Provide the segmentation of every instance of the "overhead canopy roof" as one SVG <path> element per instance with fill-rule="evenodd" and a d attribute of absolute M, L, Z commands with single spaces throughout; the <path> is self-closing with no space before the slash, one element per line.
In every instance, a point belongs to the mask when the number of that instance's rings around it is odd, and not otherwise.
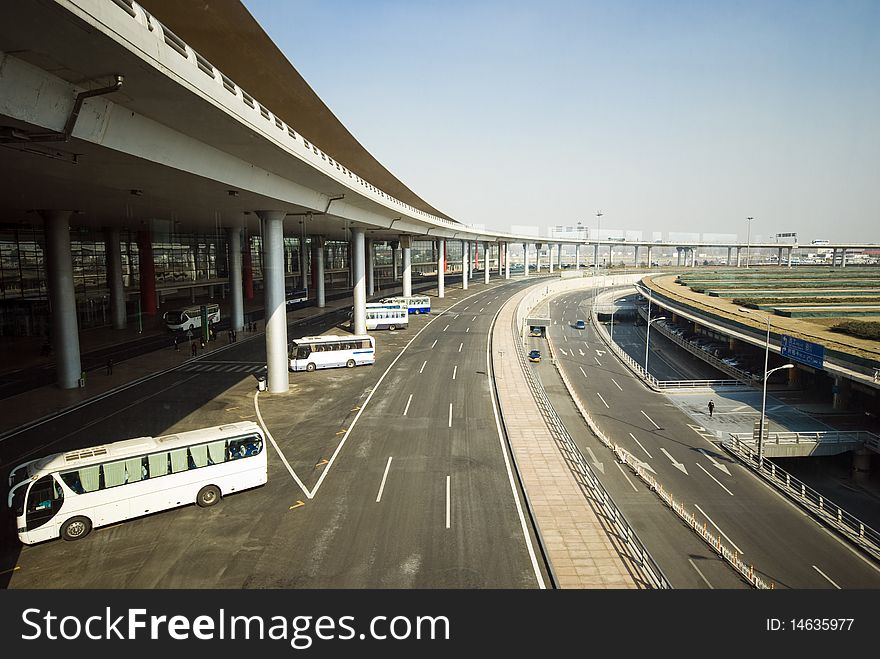
<path fill-rule="evenodd" d="M 452 219 L 420 198 L 376 160 L 351 134 L 306 82 L 239 0 L 205 0 L 198 2 L 174 0 L 137 0 L 139 4 L 232 80 L 294 129 L 346 167 L 388 194 L 423 211 L 448 219 Z"/>

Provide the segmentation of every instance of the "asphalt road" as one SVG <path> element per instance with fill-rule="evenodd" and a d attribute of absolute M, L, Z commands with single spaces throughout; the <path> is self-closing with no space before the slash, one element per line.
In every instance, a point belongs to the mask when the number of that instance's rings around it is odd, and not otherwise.
<path fill-rule="evenodd" d="M 494 282 L 487 287 L 473 282 L 469 291 L 451 288 L 429 316 L 414 316 L 407 331 L 376 332 L 379 356 L 375 366 L 292 374 L 289 394 L 258 394 L 259 412 L 279 449 L 304 486 L 300 488 L 274 448 L 269 453 L 269 482 L 265 487 L 226 497 L 219 505 L 205 510 L 190 506 L 100 529 L 78 542 L 53 541 L 23 548 L 4 526 L 0 572 L 11 588 L 56 587 L 164 588 L 243 587 L 534 588 L 548 577 L 538 559 L 531 559 L 532 532 L 517 508 L 518 489 L 508 477 L 503 446 L 496 429 L 491 403 L 486 354 L 489 326 L 500 304 L 523 284 Z M 257 420 L 254 373 L 266 362 L 261 334 L 159 376 L 0 442 L 0 471 L 4 477 L 16 462 L 52 452 L 142 435 L 154 435 L 244 419 Z M 330 321 L 290 329 L 289 337 L 317 334 L 333 328 Z"/>
<path fill-rule="evenodd" d="M 573 320 L 586 317 L 586 307 L 577 308 L 585 299 L 583 292 L 558 297 L 558 304 L 551 304 L 551 337 L 566 354 L 559 352 L 560 363 L 602 430 L 654 470 L 659 481 L 711 528 L 722 532 L 729 545 L 737 549 L 756 571 L 779 587 L 800 588 L 880 588 L 880 570 L 851 547 L 727 456 L 725 452 L 688 423 L 692 421 L 664 396 L 647 389 L 612 355 L 590 327 L 576 331 Z M 611 463 L 610 454 L 604 450 L 604 461 Z M 670 525 L 674 518 L 668 512 Z"/>

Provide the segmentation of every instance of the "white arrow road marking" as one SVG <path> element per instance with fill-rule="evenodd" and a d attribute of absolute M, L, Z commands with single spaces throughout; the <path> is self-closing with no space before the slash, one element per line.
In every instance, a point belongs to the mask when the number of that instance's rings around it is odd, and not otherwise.
<path fill-rule="evenodd" d="M 636 458 L 630 453 L 628 460 L 632 462 L 635 466 L 643 468 L 648 471 L 652 473 L 656 474 L 656 471 L 651 467 L 649 463 L 641 461 Z"/>
<path fill-rule="evenodd" d="M 719 463 L 715 460 L 707 450 L 702 449 L 698 449 L 713 465 L 729 476 L 730 476 L 730 472 L 727 466 Z"/>
<path fill-rule="evenodd" d="M 604 467 L 603 463 L 599 462 L 596 457 L 591 448 L 587 447 L 586 450 L 589 455 L 593 465 L 602 473 L 604 474 Z"/>
<path fill-rule="evenodd" d="M 704 471 L 705 474 L 711 478 L 723 489 L 732 496 L 734 496 L 734 494 L 719 481 L 703 467 L 698 463 L 696 463 L 699 468 Z"/>
<path fill-rule="evenodd" d="M 601 356 L 605 354 L 605 351 L 600 350 L 596 349 L 595 351 L 597 355 Z"/>
<path fill-rule="evenodd" d="M 629 433 L 630 437 L 637 443 L 648 456 L 649 458 L 653 459 L 653 457 L 647 450 L 632 433 Z"/>
<path fill-rule="evenodd" d="M 672 463 L 672 465 L 681 471 L 686 475 L 689 475 L 683 463 L 678 462 L 670 455 L 666 449 L 661 447 L 660 449 Z"/>
<path fill-rule="evenodd" d="M 584 350 L 578 349 L 578 351 L 580 355 L 581 356 L 585 356 L 585 353 L 582 351 Z"/>
<path fill-rule="evenodd" d="M 740 554 L 744 553 L 715 523 L 700 507 L 698 504 L 694 504 L 695 508 L 700 511 L 700 512 L 713 527 L 718 530 L 721 535 L 730 542 L 731 546 Z"/>
<path fill-rule="evenodd" d="M 568 356 L 568 354 L 564 349 L 560 348 L 559 349 L 559 353 L 560 351 L 563 355 Z"/>

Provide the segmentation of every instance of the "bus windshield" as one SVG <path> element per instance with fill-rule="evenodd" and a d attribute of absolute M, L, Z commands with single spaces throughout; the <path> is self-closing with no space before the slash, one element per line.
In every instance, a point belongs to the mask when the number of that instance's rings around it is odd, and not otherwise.
<path fill-rule="evenodd" d="M 184 312 L 180 311 L 168 311 L 165 317 L 167 323 L 174 324 L 180 324 L 184 321 L 186 317 Z"/>

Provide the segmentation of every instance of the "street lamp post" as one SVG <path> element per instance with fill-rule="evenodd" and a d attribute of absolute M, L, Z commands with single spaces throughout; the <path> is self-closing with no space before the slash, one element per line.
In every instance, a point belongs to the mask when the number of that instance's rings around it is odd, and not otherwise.
<path fill-rule="evenodd" d="M 765 422 L 767 384 L 769 377 L 773 372 L 781 370 L 794 368 L 794 364 L 787 364 L 767 371 L 765 363 L 765 370 L 763 386 L 761 417 L 759 425 L 758 450 L 758 468 L 761 469 L 763 461 L 763 457 L 764 447 L 763 442 Z"/>
<path fill-rule="evenodd" d="M 749 269 L 750 257 L 750 231 L 751 221 L 755 218 L 751 217 L 747 217 L 747 248 L 746 263 L 745 267 Z"/>
<path fill-rule="evenodd" d="M 598 259 L 600 247 L 599 242 L 600 238 L 601 216 L 604 214 L 600 211 L 597 211 L 596 215 L 597 219 L 596 247 L 595 256 L 595 262 L 594 266 L 596 274 L 598 275 Z"/>
<path fill-rule="evenodd" d="M 666 320 L 666 316 L 662 316 L 652 319 L 649 317 L 647 326 L 646 337 L 645 366 L 645 371 L 646 377 L 649 375 L 648 368 L 649 340 L 650 332 L 650 327 L 652 323 L 661 320 Z"/>

